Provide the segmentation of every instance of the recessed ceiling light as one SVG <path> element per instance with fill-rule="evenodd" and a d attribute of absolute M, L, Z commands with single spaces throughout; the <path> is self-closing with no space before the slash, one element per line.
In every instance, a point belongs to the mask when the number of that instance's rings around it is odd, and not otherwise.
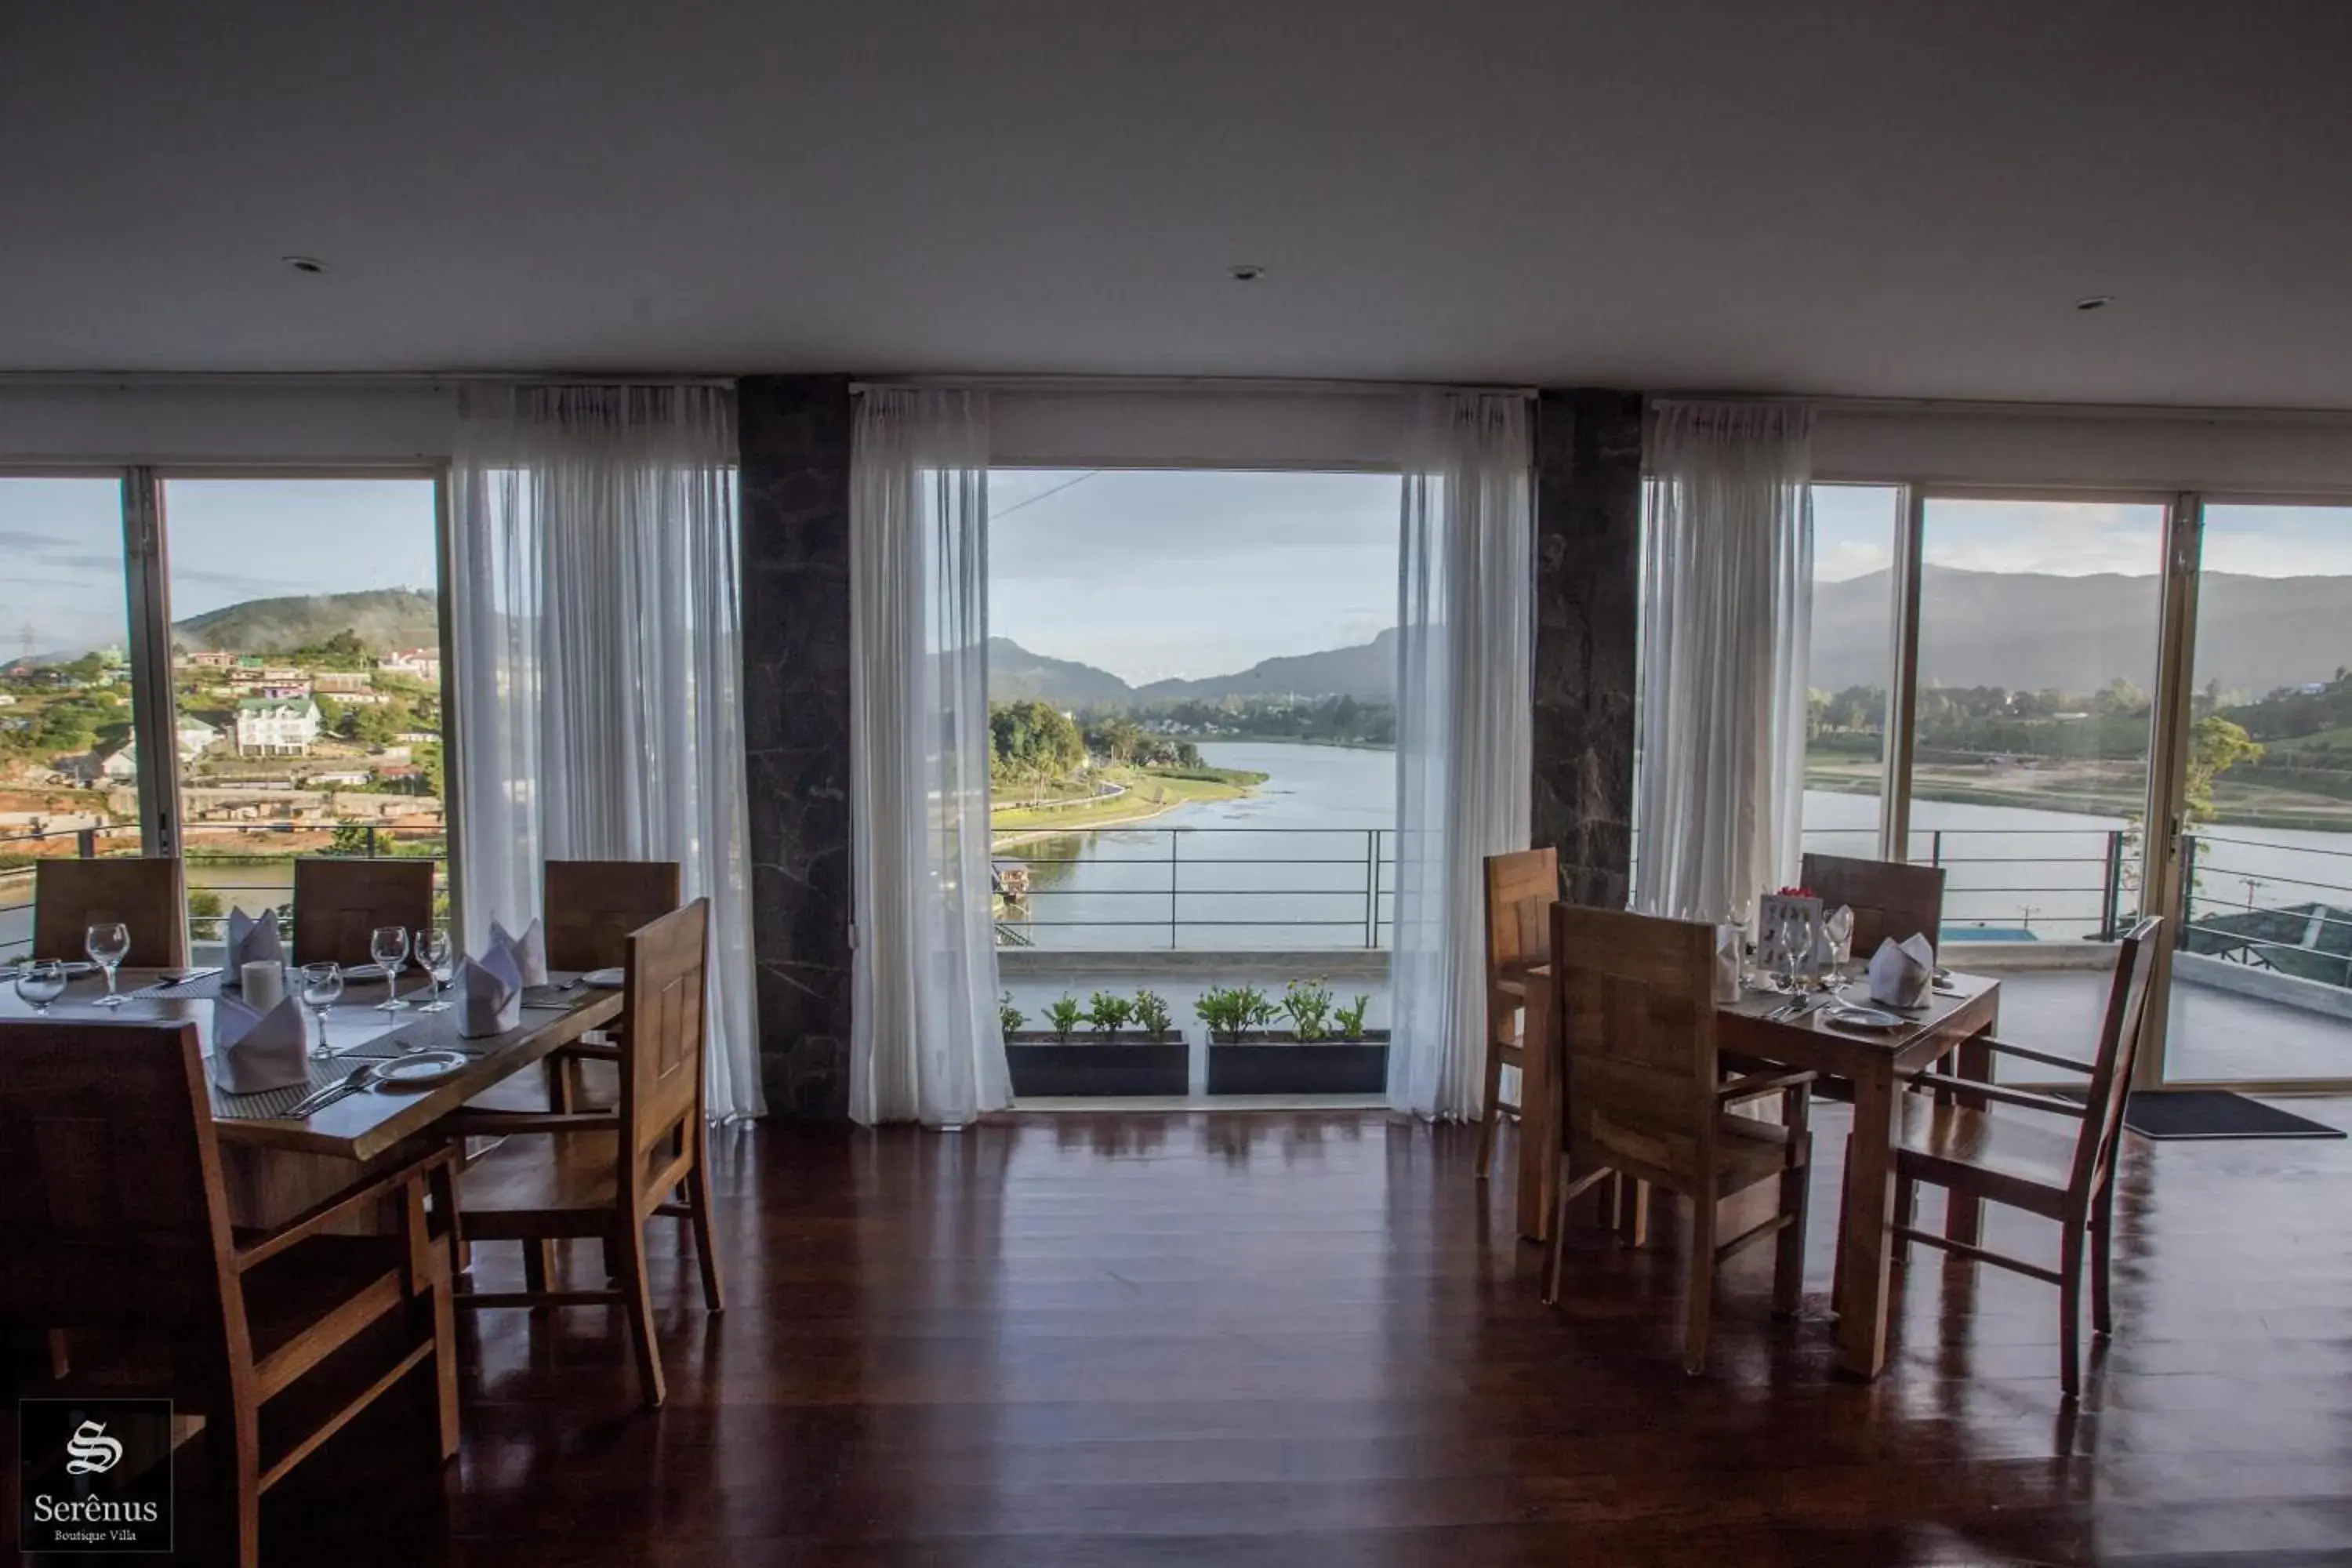
<path fill-rule="evenodd" d="M 2079 311 L 2095 311 L 2105 308 L 2115 302 L 2112 295 L 2099 294 L 2084 297 L 2074 301 L 2074 308 Z"/>
<path fill-rule="evenodd" d="M 285 265 L 295 271 L 305 274 L 320 274 L 326 269 L 324 264 L 317 259 L 310 257 L 289 255 L 281 258 Z"/>
<path fill-rule="evenodd" d="M 1251 282 L 1262 279 L 1265 274 L 1265 268 L 1261 266 L 1251 264 L 1239 264 L 1229 268 L 1229 274 L 1235 281 Z"/>

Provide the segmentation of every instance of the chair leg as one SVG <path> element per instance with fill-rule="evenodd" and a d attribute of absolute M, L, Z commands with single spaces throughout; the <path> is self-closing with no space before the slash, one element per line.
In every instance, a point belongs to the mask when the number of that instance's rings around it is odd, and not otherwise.
<path fill-rule="evenodd" d="M 1547 1246 L 1541 1300 L 1548 1306 L 1558 1304 L 1563 1281 L 1565 1238 L 1567 1232 L 1567 1214 L 1572 1184 L 1570 1178 L 1572 1173 L 1563 1167 L 1558 1184 L 1560 1195 Z"/>
<path fill-rule="evenodd" d="M 1715 1271 L 1717 1201 L 1709 1190 L 1692 1196 L 1688 1252 L 1685 1368 L 1688 1376 L 1701 1376 L 1706 1371 Z"/>
<path fill-rule="evenodd" d="M 1501 1115 L 1500 1092 L 1502 1060 L 1490 1031 L 1487 1043 L 1485 1079 L 1485 1100 L 1475 1162 L 1475 1180 L 1483 1182 L 1489 1180 L 1498 1123 Z"/>
<path fill-rule="evenodd" d="M 533 1294 L 544 1294 L 550 1289 L 551 1281 L 559 1278 L 553 1241 L 543 1238 L 530 1238 L 522 1243 L 526 1290 Z"/>
<path fill-rule="evenodd" d="M 1836 1234 L 1832 1278 L 1831 1308 L 1832 1315 L 1838 1315 L 1843 1310 L 1843 1292 L 1848 1239 L 1843 1218 L 1845 1212 L 1845 1195 L 1851 1184 L 1853 1140 L 1850 1134 L 1842 1153 L 1839 1212 L 1841 1219 Z"/>
<path fill-rule="evenodd" d="M 2063 1393 L 2069 1400 L 2080 1396 L 2080 1324 L 2082 1307 L 2082 1279 L 2084 1260 L 2084 1227 L 2074 1225 L 2067 1226 L 2062 1246 L 2060 1352 Z"/>
<path fill-rule="evenodd" d="M 1615 1225 L 1621 1240 L 1626 1246 L 1640 1248 L 1649 1245 L 1651 1191 L 1647 1182 L 1621 1173 L 1617 1184 Z"/>
<path fill-rule="evenodd" d="M 2092 1235 L 2092 1310 L 2094 1332 L 2102 1337 L 2112 1335 L 2111 1261 L 2114 1213 L 2112 1175 L 2094 1208 L 2090 1220 Z"/>
<path fill-rule="evenodd" d="M 684 1185 L 688 1188 L 693 1243 L 698 1263 L 706 1308 L 710 1313 L 723 1312 L 724 1305 L 720 1267 L 712 1237 L 707 1133 L 698 1127 L 693 1135 L 696 1146 L 694 1164 Z"/>
<path fill-rule="evenodd" d="M 614 1252 L 620 1269 L 619 1282 L 638 1367 L 641 1393 L 646 1407 L 659 1407 L 666 1398 L 666 1385 L 654 1327 L 643 1220 L 632 1218 L 625 1221 Z"/>
<path fill-rule="evenodd" d="M 225 1385 L 220 1398 L 206 1410 L 207 1463 L 217 1531 L 232 1543 L 229 1560 L 237 1568 L 258 1568 L 259 1447 L 257 1409 L 236 1402 Z"/>
<path fill-rule="evenodd" d="M 1787 1222 L 1779 1235 L 1776 1251 L 1773 1309 L 1782 1318 L 1795 1317 L 1801 1308 L 1811 1142 L 1808 1127 L 1809 1098 L 1807 1089 L 1801 1086 L 1784 1095 L 1783 1118 L 1790 1138 L 1780 1181 L 1780 1208 Z"/>
<path fill-rule="evenodd" d="M 1916 1225 L 1916 1182 L 1898 1174 L 1895 1188 L 1895 1224 L 1907 1228 Z M 1892 1238 L 1891 1261 L 1897 1266 L 1907 1265 L 1910 1244 L 1907 1237 L 1899 1233 Z"/>

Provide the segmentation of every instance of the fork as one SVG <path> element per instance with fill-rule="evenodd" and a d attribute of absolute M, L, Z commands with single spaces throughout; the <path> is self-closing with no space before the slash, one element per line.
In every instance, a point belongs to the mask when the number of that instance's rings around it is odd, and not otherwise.
<path fill-rule="evenodd" d="M 348 1095 L 357 1092 L 383 1069 L 383 1061 L 372 1061 L 354 1068 L 341 1080 L 313 1092 L 289 1109 L 285 1114 L 288 1119 L 305 1118 Z"/>

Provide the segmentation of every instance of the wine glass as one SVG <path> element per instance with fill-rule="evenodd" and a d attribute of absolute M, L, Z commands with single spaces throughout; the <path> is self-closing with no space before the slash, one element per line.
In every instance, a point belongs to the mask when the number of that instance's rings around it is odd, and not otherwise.
<path fill-rule="evenodd" d="M 117 993 L 117 970 L 129 954 L 131 941 L 127 927 L 118 921 L 92 923 L 86 931 L 85 949 L 91 960 L 100 965 L 105 973 L 108 993 L 97 1005 L 110 1008 L 121 1006 L 126 999 Z"/>
<path fill-rule="evenodd" d="M 63 964 L 57 960 L 36 960 L 21 967 L 16 973 L 15 984 L 19 998 L 34 1007 L 37 1016 L 48 1016 L 54 1002 L 63 994 L 68 983 Z"/>
<path fill-rule="evenodd" d="M 388 987 L 386 1000 L 378 1005 L 376 1011 L 394 1012 L 407 1009 L 410 1005 L 399 999 L 397 994 L 398 976 L 404 967 L 409 952 L 409 932 L 397 925 L 374 928 L 370 936 L 370 956 L 383 968 Z"/>
<path fill-rule="evenodd" d="M 1832 977 L 1842 984 L 1848 976 L 1847 971 L 1851 963 L 1855 918 L 1852 907 L 1841 905 L 1825 916 L 1824 930 L 1829 945 Z"/>
<path fill-rule="evenodd" d="M 342 994 L 344 982 L 340 965 L 332 962 L 307 963 L 299 971 L 301 1002 L 317 1015 L 319 1028 L 319 1041 L 310 1053 L 313 1059 L 324 1060 L 331 1057 L 327 1033 L 328 1013 Z"/>
<path fill-rule="evenodd" d="M 432 999 L 423 1005 L 415 1005 L 420 1012 L 436 1012 L 448 1010 L 450 1005 L 440 999 L 443 986 L 449 981 L 454 968 L 455 948 L 446 930 L 436 929 L 419 929 L 415 935 L 415 947 L 420 964 L 433 982 Z"/>

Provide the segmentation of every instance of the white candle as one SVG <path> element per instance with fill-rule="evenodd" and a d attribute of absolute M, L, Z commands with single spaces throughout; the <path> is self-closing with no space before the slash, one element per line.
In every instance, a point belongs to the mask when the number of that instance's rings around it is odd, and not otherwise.
<path fill-rule="evenodd" d="M 283 964 L 271 960 L 244 963 L 240 967 L 240 984 L 244 998 L 248 1005 L 265 1012 L 278 1004 L 285 995 Z"/>

